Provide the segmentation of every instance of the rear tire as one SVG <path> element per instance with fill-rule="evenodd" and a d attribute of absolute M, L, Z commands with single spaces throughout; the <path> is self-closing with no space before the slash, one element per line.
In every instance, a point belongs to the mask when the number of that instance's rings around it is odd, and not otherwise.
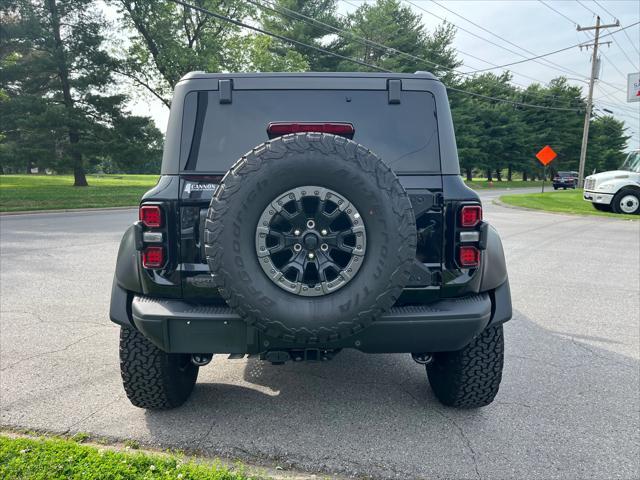
<path fill-rule="evenodd" d="M 443 352 L 434 354 L 433 362 L 426 366 L 427 374 L 432 390 L 440 402 L 448 406 L 460 408 L 476 408 L 488 405 L 493 401 L 498 391 L 502 376 L 504 349 L 504 341 L 502 325 L 488 327 L 463 349 L 452 352 Z"/>
<path fill-rule="evenodd" d="M 190 362 L 190 354 L 170 354 L 159 349 L 135 329 L 122 326 L 120 334 L 120 363 L 123 385 L 127 396 L 133 405 L 141 408 L 158 410 L 175 408 L 183 404 L 191 394 L 197 378 L 199 367 Z"/>

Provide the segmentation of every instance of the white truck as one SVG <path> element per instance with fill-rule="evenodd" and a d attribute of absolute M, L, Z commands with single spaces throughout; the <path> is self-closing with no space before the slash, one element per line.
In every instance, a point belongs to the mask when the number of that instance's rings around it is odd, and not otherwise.
<path fill-rule="evenodd" d="M 640 150 L 631 151 L 618 170 L 602 172 L 585 177 L 583 196 L 584 200 L 591 202 L 597 210 L 628 214 L 640 214 Z"/>

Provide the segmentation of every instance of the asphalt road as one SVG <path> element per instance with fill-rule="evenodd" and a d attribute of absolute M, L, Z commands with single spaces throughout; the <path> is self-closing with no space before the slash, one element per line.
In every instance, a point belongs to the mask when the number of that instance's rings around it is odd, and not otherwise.
<path fill-rule="evenodd" d="M 167 412 L 146 412 L 129 405 L 121 387 L 117 355 L 118 329 L 107 318 L 111 281 L 119 239 L 126 226 L 135 219 L 135 211 L 13 216 L 0 218 L 0 396 L 1 425 L 62 432 L 80 431 L 113 438 L 132 439 L 154 446 L 201 449 L 205 453 L 310 471 L 385 478 L 640 478 L 640 454 L 640 223 L 606 218 L 591 218 L 528 212 L 485 204 L 485 215 L 500 231 L 505 245 L 516 317 L 506 325 L 506 363 L 501 391 L 493 405 L 476 411 L 456 411 L 438 405 L 427 384 L 424 370 L 406 355 L 370 355 L 347 351 L 325 364 L 290 364 L 278 367 L 251 359 L 229 360 L 220 357 L 202 370 L 193 396 L 183 408 Z M 497 196 L 498 192 L 483 192 L 485 199 Z"/>

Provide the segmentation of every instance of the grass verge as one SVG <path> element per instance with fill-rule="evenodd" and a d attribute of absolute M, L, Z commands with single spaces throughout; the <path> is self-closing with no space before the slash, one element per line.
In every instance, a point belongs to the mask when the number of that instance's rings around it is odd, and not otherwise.
<path fill-rule="evenodd" d="M 583 200 L 582 195 L 582 190 L 570 191 L 546 192 L 544 193 L 508 195 L 501 196 L 500 199 L 503 203 L 519 207 L 556 212 L 574 214 L 604 216 L 636 220 L 640 218 L 638 215 L 617 214 L 609 212 L 604 212 L 596 210 L 590 202 Z"/>
<path fill-rule="evenodd" d="M 158 175 L 88 175 L 89 187 L 73 187 L 73 177 L 69 175 L 0 175 L 0 212 L 12 212 L 46 210 L 137 206 L 142 195 L 157 183 Z M 520 180 L 496 182 L 490 182 L 480 179 L 476 179 L 466 184 L 475 190 L 490 189 L 509 189 L 533 187 L 540 187 L 541 181 L 525 182 Z"/>
<path fill-rule="evenodd" d="M 84 208 L 97 208 L 131 206 L 136 206 L 144 193 L 156 184 L 158 175 L 91 175 L 87 177 L 89 187 L 73 187 L 73 177 L 69 175 L 0 175 L 0 212 Z"/>
<path fill-rule="evenodd" d="M 465 184 L 474 190 L 483 189 L 507 189 L 526 188 L 541 187 L 543 181 L 524 181 L 520 180 L 506 181 L 497 182 L 499 181 L 488 182 L 487 180 L 478 179 L 474 179 L 470 181 L 465 180 Z M 550 182 L 546 181 L 545 185 L 551 187 Z"/>
<path fill-rule="evenodd" d="M 38 480 L 87 479 L 87 480 L 118 479 L 136 480 L 141 479 L 227 480 L 246 480 L 251 478 L 240 470 L 232 471 L 222 465 L 198 463 L 173 454 L 152 454 L 141 452 L 116 451 L 111 449 L 81 444 L 77 441 L 59 438 L 16 438 L 0 434 L 0 478 L 7 479 Z"/>

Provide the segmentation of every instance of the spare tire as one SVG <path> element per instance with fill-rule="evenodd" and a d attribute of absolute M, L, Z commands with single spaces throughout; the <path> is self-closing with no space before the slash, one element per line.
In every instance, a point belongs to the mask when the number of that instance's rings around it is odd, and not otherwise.
<path fill-rule="evenodd" d="M 300 133 L 283 136 L 258 146 L 237 161 L 226 174 L 212 197 L 205 225 L 205 252 L 214 281 L 224 299 L 245 321 L 271 337 L 303 344 L 327 343 L 345 338 L 359 332 L 394 304 L 409 278 L 416 247 L 416 225 L 411 204 L 397 177 L 378 157 L 366 148 L 348 139 L 330 134 Z"/>

